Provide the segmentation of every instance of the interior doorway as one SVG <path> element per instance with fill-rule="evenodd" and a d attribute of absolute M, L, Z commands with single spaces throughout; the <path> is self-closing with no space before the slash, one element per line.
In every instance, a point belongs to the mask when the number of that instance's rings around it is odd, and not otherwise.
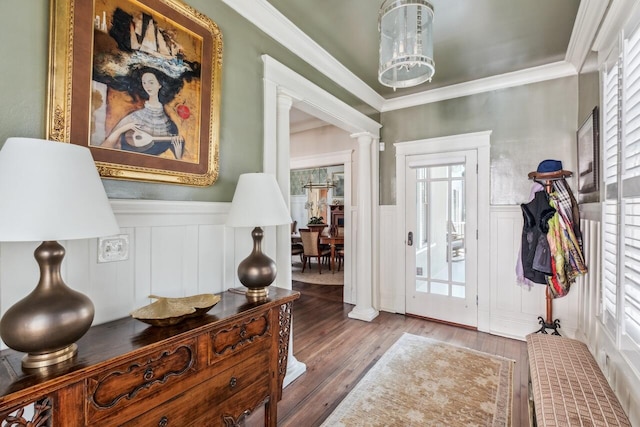
<path fill-rule="evenodd" d="M 343 227 L 341 231 L 343 235 L 344 256 L 341 262 L 341 269 L 340 274 L 343 280 L 343 302 L 354 304 L 356 299 L 354 259 L 355 244 L 351 238 L 353 228 L 351 211 L 353 180 L 353 149 L 293 157 L 290 160 L 290 170 L 297 171 L 324 169 L 330 174 L 340 174 L 342 178 L 341 196 L 337 196 L 333 190 L 330 191 L 330 197 L 323 202 L 327 203 L 329 198 L 332 203 L 340 201 L 342 210 L 344 214 Z M 291 194 L 290 204 L 292 215 L 298 218 L 298 228 L 305 227 L 307 219 L 312 215 L 317 216 L 316 206 L 309 212 L 305 206 L 307 201 L 308 193 L 297 195 Z M 331 265 L 322 267 L 322 274 L 315 275 L 315 279 L 325 276 L 327 282 L 335 282 L 335 278 L 331 276 Z M 325 214 L 330 218 L 331 205 L 324 207 Z M 295 190 L 296 184 L 291 182 L 291 193 L 300 192 Z M 323 231 L 328 234 L 330 227 L 326 227 Z M 317 272 L 314 258 L 314 274 Z M 337 270 L 335 259 L 333 268 Z M 296 143 L 293 137 L 292 145 Z M 297 152 L 293 148 L 292 153 Z"/>
<path fill-rule="evenodd" d="M 415 198 L 416 184 L 409 182 L 411 176 L 405 173 L 406 167 L 418 169 L 424 166 L 439 166 L 447 169 L 438 171 L 433 179 L 427 179 L 424 170 L 421 176 L 425 185 L 436 184 L 438 173 L 442 176 L 439 186 L 456 190 L 454 182 L 459 179 L 462 172 L 457 165 L 467 162 L 467 152 L 475 152 L 476 164 L 465 164 L 464 174 L 467 178 L 476 174 L 476 184 L 467 182 L 465 190 L 464 239 L 464 252 L 454 250 L 458 247 L 454 233 L 459 235 L 460 231 L 454 224 L 463 217 L 452 213 L 451 217 L 456 232 L 448 225 L 438 228 L 439 236 L 430 236 L 434 241 L 440 239 L 439 260 L 435 260 L 448 267 L 447 255 L 456 258 L 464 255 L 465 281 L 473 274 L 477 284 L 476 300 L 467 301 L 468 304 L 476 304 L 476 323 L 479 330 L 490 331 L 491 293 L 490 279 L 491 259 L 489 252 L 485 248 L 490 248 L 490 141 L 491 131 L 478 132 L 396 143 L 396 175 L 397 213 L 398 223 L 395 234 L 398 253 L 399 274 L 401 278 L 395 288 L 396 294 L 396 312 L 405 313 L 410 309 L 408 302 L 409 298 L 408 284 L 412 281 L 416 287 L 416 255 L 406 249 L 408 242 L 408 230 L 413 220 L 407 217 L 409 209 L 418 214 Z M 475 225 L 470 224 L 469 208 L 477 202 Z M 438 202 L 449 204 L 460 203 L 462 198 L 454 199 L 461 196 L 448 195 L 446 189 L 447 199 L 452 201 Z M 446 283 L 447 292 L 456 285 L 451 271 L 451 281 Z M 440 218 L 449 218 L 449 213 L 440 209 Z M 470 244 L 475 244 L 477 256 L 472 256 Z M 468 194 L 473 193 L 476 201 L 469 201 Z M 438 284 L 439 290 L 444 291 L 444 285 Z M 434 269 L 432 275 L 437 274 L 438 269 Z M 414 169 L 413 175 L 419 176 Z"/>
<path fill-rule="evenodd" d="M 378 181 L 378 166 L 377 145 L 381 125 L 356 109 L 337 98 L 267 55 L 263 55 L 264 103 L 264 172 L 275 174 L 284 196 L 288 198 L 290 174 L 290 128 L 289 117 L 292 106 L 321 119 L 345 131 L 358 143 L 357 158 L 362 167 L 358 168 L 358 192 L 359 202 L 353 222 L 357 222 L 358 229 L 378 230 Z M 350 295 L 345 294 L 345 301 L 356 302 L 353 309 L 348 317 L 365 321 L 372 321 L 379 313 L 374 307 L 380 272 L 371 269 L 371 265 L 377 265 L 378 243 L 370 233 L 358 233 L 357 238 L 357 258 L 352 259 L 354 283 Z M 286 270 L 290 264 L 290 227 L 279 227 L 277 231 L 276 262 L 280 271 Z M 279 287 L 291 288 L 291 276 L 284 274 L 275 279 Z M 344 161 L 326 161 L 324 164 L 336 164 Z M 344 232 L 349 233 L 349 222 Z M 345 213 L 351 208 L 345 204 Z"/>
<path fill-rule="evenodd" d="M 477 156 L 474 150 L 451 153 L 407 156 L 404 172 L 406 176 L 405 220 L 407 237 L 406 252 L 406 311 L 410 314 L 475 328 L 477 324 L 477 243 L 475 232 L 477 228 Z"/>

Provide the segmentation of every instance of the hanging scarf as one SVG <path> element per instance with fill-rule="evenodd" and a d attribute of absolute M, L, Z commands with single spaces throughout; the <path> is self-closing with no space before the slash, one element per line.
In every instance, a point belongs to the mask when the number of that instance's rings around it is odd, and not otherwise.
<path fill-rule="evenodd" d="M 562 213 L 563 209 L 562 203 L 566 203 L 566 198 L 554 191 L 550 196 L 550 205 L 556 209 L 556 213 L 549 221 L 549 231 L 547 235 L 552 256 L 552 275 L 547 278 L 547 282 L 554 298 L 566 295 L 577 277 L 587 273 L 587 268 L 585 265 L 580 242 L 578 241 L 571 223 L 566 220 L 567 217 Z"/>

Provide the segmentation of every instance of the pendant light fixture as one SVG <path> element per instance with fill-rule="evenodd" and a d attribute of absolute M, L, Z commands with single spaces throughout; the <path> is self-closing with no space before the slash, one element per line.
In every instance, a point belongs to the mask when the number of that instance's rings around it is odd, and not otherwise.
<path fill-rule="evenodd" d="M 324 189 L 335 188 L 335 183 L 329 179 L 328 175 L 325 181 L 321 181 L 321 172 L 324 172 L 325 175 L 327 175 L 326 169 L 315 169 L 318 173 L 318 178 L 314 183 L 313 178 L 313 170 L 309 177 L 309 181 L 303 185 L 303 188 L 312 190 L 313 189 Z"/>
<path fill-rule="evenodd" d="M 382 3 L 379 14 L 380 50 L 378 78 L 381 84 L 395 89 L 415 86 L 431 79 L 435 72 L 435 64 L 433 58 L 433 25 L 434 9 L 431 3 L 425 0 L 386 0 Z"/>

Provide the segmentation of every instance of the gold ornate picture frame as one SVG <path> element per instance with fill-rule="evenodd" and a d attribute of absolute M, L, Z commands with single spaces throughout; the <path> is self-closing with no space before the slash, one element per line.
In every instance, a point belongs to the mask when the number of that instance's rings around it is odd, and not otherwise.
<path fill-rule="evenodd" d="M 101 176 L 114 179 L 136 180 L 208 187 L 216 181 L 219 169 L 219 114 L 221 90 L 222 48 L 222 35 L 215 22 L 178 0 L 51 0 L 47 130 L 47 138 L 89 147 Z"/>

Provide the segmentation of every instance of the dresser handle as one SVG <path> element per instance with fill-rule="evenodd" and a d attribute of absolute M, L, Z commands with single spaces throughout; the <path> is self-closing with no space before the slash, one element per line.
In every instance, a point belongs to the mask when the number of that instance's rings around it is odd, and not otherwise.
<path fill-rule="evenodd" d="M 231 377 L 231 379 L 229 383 L 229 386 L 232 390 L 237 384 L 237 378 L 235 377 Z"/>
<path fill-rule="evenodd" d="M 158 423 L 158 427 L 167 427 L 169 422 L 168 418 L 165 416 L 163 416 Z"/>
<path fill-rule="evenodd" d="M 153 368 L 152 367 L 148 367 L 145 371 L 143 377 L 146 381 L 147 381 L 151 380 L 154 376 Z"/>

